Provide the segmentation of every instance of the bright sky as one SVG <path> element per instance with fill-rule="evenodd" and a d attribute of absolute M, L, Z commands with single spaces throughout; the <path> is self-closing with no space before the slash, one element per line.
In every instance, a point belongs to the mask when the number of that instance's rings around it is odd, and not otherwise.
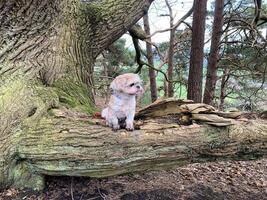
<path fill-rule="evenodd" d="M 149 12 L 149 17 L 151 33 L 155 32 L 155 31 L 164 29 L 169 28 L 169 17 L 167 16 L 159 16 L 162 15 L 167 14 L 169 13 L 165 3 L 165 0 L 155 0 L 150 7 Z M 174 13 L 175 17 L 174 23 L 178 21 L 181 18 L 189 11 L 193 4 L 193 0 L 169 0 L 173 10 L 173 15 Z M 163 33 L 158 33 L 152 37 L 152 41 L 155 42 L 159 42 L 168 41 L 169 39 L 169 32 L 165 32 Z M 122 37 L 127 39 L 127 46 L 131 46 L 132 44 L 131 39 L 129 35 L 126 34 Z M 139 22 L 139 24 L 143 25 L 143 21 L 142 18 Z M 185 27 L 181 24 L 179 28 L 183 28 Z M 193 19 L 189 18 L 185 21 L 189 21 Z"/>
<path fill-rule="evenodd" d="M 167 16 L 159 16 L 162 15 L 167 14 L 169 13 L 165 3 L 165 0 L 156 0 L 151 6 L 149 12 L 151 33 L 155 32 L 156 30 L 160 30 L 164 29 L 169 28 L 169 17 Z M 176 22 L 186 14 L 191 8 L 193 4 L 193 0 L 169 0 L 170 3 L 172 7 L 174 16 L 175 16 L 174 23 Z M 158 42 L 164 41 L 168 41 L 169 39 L 169 32 L 164 32 L 166 33 L 159 33 L 155 35 L 152 39 L 154 41 L 160 41 Z M 190 17 L 185 21 L 191 21 Z M 180 28 L 184 28 L 184 27 L 183 23 L 180 27 Z"/>

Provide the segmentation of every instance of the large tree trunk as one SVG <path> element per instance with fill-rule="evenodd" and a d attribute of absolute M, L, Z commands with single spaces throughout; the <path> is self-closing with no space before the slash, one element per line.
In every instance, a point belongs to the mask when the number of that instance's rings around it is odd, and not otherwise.
<path fill-rule="evenodd" d="M 234 125 L 224 128 L 220 128 L 204 125 L 194 125 L 186 127 L 181 127 L 176 124 L 157 124 L 148 121 L 143 124 L 140 129 L 133 132 L 129 132 L 122 130 L 118 132 L 114 132 L 109 128 L 102 127 L 84 119 L 85 118 L 78 119 L 66 118 L 62 117 L 57 119 L 49 117 L 42 119 L 37 126 L 28 130 L 20 142 L 16 150 L 16 172 L 13 178 L 16 182 L 14 184 L 31 187 L 43 187 L 43 175 L 56 175 L 104 177 L 131 172 L 147 170 L 163 169 L 172 166 L 179 166 L 195 162 L 200 162 L 215 161 L 233 159 L 245 159 L 263 157 L 267 152 L 267 126 L 266 121 L 254 121 Z M 23 176 L 16 176 L 22 172 Z"/>
<path fill-rule="evenodd" d="M 151 102 L 153 102 L 157 100 L 157 88 L 156 79 L 156 75 L 155 71 L 151 68 L 149 68 L 149 72 L 150 88 L 151 98 Z M 154 66 L 153 57 L 152 45 L 151 44 L 147 42 L 146 45 L 147 57 L 148 63 L 150 66 Z M 144 28 L 146 35 L 150 35 L 151 34 L 150 31 L 149 18 L 147 13 L 143 18 Z M 151 38 L 146 39 L 149 40 L 151 43 Z"/>
<path fill-rule="evenodd" d="M 93 68 L 95 59 L 99 53 L 122 35 L 145 14 L 152 0 L 97 0 L 91 1 L 69 0 L 34 0 L 30 1 L 18 0 L 1 0 L 0 5 L 0 97 L 0 183 L 1 188 L 11 183 L 20 182 L 15 178 L 19 172 L 20 176 L 26 175 L 18 163 L 17 155 L 18 145 L 28 133 L 32 129 L 38 124 L 40 120 L 49 115 L 51 108 L 64 106 L 89 113 L 93 111 L 91 87 L 93 83 Z M 39 126 L 39 130 L 42 136 L 43 131 L 41 131 L 44 127 Z M 58 120 L 59 125 L 65 121 Z M 52 124 L 54 119 L 50 118 Z"/>
<path fill-rule="evenodd" d="M 203 70 L 204 46 L 205 24 L 206 10 L 207 4 L 207 0 L 203 0 L 199 1 L 198 0 L 194 0 L 193 14 L 192 35 L 191 51 L 190 58 L 190 65 L 188 83 L 188 91 L 187 98 L 192 100 L 196 102 L 202 102 L 202 86 Z"/>
<path fill-rule="evenodd" d="M 215 5 L 215 14 L 214 18 L 212 35 L 211 44 L 210 54 L 209 54 L 207 70 L 206 81 L 203 102 L 207 104 L 212 104 L 215 92 L 217 77 L 217 67 L 219 60 L 219 50 L 220 42 L 223 31 L 222 32 L 223 22 L 223 21 L 224 0 L 216 0 Z"/>

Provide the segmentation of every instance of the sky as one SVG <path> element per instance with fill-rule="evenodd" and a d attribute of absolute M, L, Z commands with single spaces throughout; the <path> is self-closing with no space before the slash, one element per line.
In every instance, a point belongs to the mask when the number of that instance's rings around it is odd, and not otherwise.
<path fill-rule="evenodd" d="M 159 15 L 168 14 L 168 10 L 165 3 L 165 0 L 155 0 L 151 5 L 149 11 L 148 10 L 149 16 L 149 18 L 151 33 L 154 33 L 155 31 L 164 29 L 169 28 L 169 17 L 167 16 L 164 17 Z M 168 0 L 172 6 L 173 12 L 175 15 L 174 23 L 175 23 L 180 19 L 189 11 L 193 4 L 193 0 Z M 158 33 L 152 37 L 152 42 L 158 42 L 156 43 L 167 41 L 169 41 L 169 33 L 168 31 L 163 33 Z M 124 34 L 122 38 L 126 38 L 126 47 L 131 48 L 133 48 L 132 40 L 128 33 Z M 209 11 L 211 8 L 211 2 L 215 1 L 213 0 L 208 0 L 207 3 L 207 7 Z M 192 21 L 192 14 L 190 17 L 186 19 L 187 23 Z M 179 29 L 183 29 L 185 25 L 181 24 L 178 28 Z M 141 18 L 139 21 L 139 25 L 143 25 L 143 21 Z M 141 46 L 145 48 L 145 44 L 144 42 L 140 42 Z M 267 4 L 267 0 L 263 0 L 263 4 Z M 206 35 L 208 36 L 209 35 L 208 31 L 206 31 Z M 209 23 L 208 19 L 205 23 Z M 253 0 L 250 1 L 253 3 Z M 211 25 L 212 21 L 210 21 Z"/>
<path fill-rule="evenodd" d="M 169 17 L 167 16 L 163 17 L 159 15 L 166 14 L 168 14 L 168 10 L 166 7 L 165 0 L 156 0 L 151 6 L 149 11 L 149 15 L 150 23 L 151 33 L 155 32 L 156 30 L 160 30 L 164 29 L 169 28 Z M 171 4 L 173 10 L 173 14 L 177 17 L 174 18 L 174 23 L 176 22 L 186 14 L 191 8 L 193 4 L 193 0 L 168 0 Z M 168 41 L 169 39 L 169 32 L 164 32 L 166 33 L 159 33 L 155 35 L 152 39 L 152 40 L 161 42 L 162 41 Z M 186 20 L 187 21 L 192 21 L 191 17 Z M 178 29 L 180 28 L 184 28 L 184 27 L 183 23 Z"/>
<path fill-rule="evenodd" d="M 169 28 L 169 17 L 167 16 L 159 16 L 161 15 L 168 14 L 168 11 L 165 2 L 165 0 L 155 0 L 150 7 L 149 12 L 149 18 L 151 33 L 154 33 L 155 31 L 164 29 Z M 169 0 L 169 2 L 170 2 L 175 16 L 174 23 L 178 21 L 181 18 L 189 11 L 193 4 L 193 0 Z M 158 33 L 152 37 L 152 42 L 161 42 L 168 41 L 169 39 L 169 33 L 168 31 L 163 33 Z M 126 46 L 131 48 L 132 44 L 131 37 L 127 34 L 126 34 L 122 37 L 126 39 Z M 138 21 L 140 25 L 144 25 L 142 19 Z M 192 19 L 191 17 L 186 20 L 187 21 L 191 21 Z M 179 28 L 184 28 L 183 24 L 178 27 Z M 208 6 L 210 6 L 210 3 L 208 3 Z"/>

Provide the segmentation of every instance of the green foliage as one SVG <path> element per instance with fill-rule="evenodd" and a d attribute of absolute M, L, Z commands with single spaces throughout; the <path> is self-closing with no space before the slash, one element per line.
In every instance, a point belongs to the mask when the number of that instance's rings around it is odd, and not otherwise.
<path fill-rule="evenodd" d="M 98 56 L 94 69 L 94 73 L 95 87 L 97 88 L 96 92 L 102 97 L 108 95 L 109 91 L 108 87 L 111 81 L 117 76 L 121 74 L 130 72 L 134 72 L 135 68 L 134 66 L 135 62 L 135 54 L 134 50 L 128 49 L 126 46 L 126 40 L 124 39 L 119 39 L 111 45 L 104 51 L 103 51 L 101 55 Z"/>
<path fill-rule="evenodd" d="M 226 107 L 237 107 L 243 110 L 258 110 L 267 109 L 262 107 L 263 102 L 266 101 L 266 94 L 267 96 L 265 80 L 266 72 L 266 54 L 265 49 L 261 47 L 265 42 L 260 39 L 254 40 L 256 47 L 252 46 L 252 40 L 250 40 L 246 37 L 242 38 L 237 38 L 230 35 L 228 40 L 240 40 L 240 43 L 227 43 L 225 46 L 225 51 L 219 64 L 221 68 L 227 68 L 229 71 L 229 78 L 227 84 L 226 90 L 229 95 L 226 99 Z M 219 71 L 218 75 L 220 76 L 223 73 Z M 219 92 L 217 89 L 217 94 L 219 97 Z"/>
<path fill-rule="evenodd" d="M 116 42 L 109 46 L 109 47 L 105 53 L 105 57 L 107 60 L 110 66 L 121 66 L 119 65 L 133 66 L 135 63 L 135 59 L 134 61 L 135 56 L 135 52 L 130 50 L 126 48 L 126 40 L 124 39 L 120 39 L 116 41 Z"/>
<path fill-rule="evenodd" d="M 173 62 L 174 62 L 174 66 L 173 79 L 175 81 L 174 86 L 174 96 L 178 98 L 186 98 L 186 90 L 187 81 L 189 66 L 190 51 L 191 39 L 191 32 L 188 28 L 183 30 L 177 30 L 176 33 L 176 40 L 179 41 L 176 45 L 175 48 L 175 52 Z M 158 73 L 157 82 L 157 84 L 159 88 L 159 95 L 162 96 L 164 95 L 163 87 L 164 85 L 164 76 L 162 73 Z M 158 45 L 159 47 L 160 52 L 165 52 L 166 55 L 169 46 L 168 42 L 163 42 Z M 166 73 L 167 73 L 167 69 L 168 67 L 166 63 L 161 69 Z"/>

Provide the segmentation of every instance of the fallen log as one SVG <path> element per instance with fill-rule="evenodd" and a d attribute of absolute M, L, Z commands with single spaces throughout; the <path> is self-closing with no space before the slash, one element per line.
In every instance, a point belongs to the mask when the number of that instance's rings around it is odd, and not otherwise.
<path fill-rule="evenodd" d="M 124 130 L 114 132 L 109 128 L 105 126 L 103 120 L 90 118 L 89 116 L 66 109 L 51 109 L 48 116 L 44 117 L 35 124 L 23 129 L 23 134 L 21 133 L 16 135 L 17 139 L 10 143 L 15 146 L 7 148 L 8 142 L 1 144 L 0 139 L 0 147 L 7 149 L 12 148 L 12 154 L 8 155 L 7 151 L 1 163 L 7 163 L 8 169 L 4 175 L 8 178 L 0 177 L 1 187 L 12 185 L 25 188 L 26 187 L 37 189 L 42 189 L 45 184 L 44 177 L 47 175 L 58 176 L 74 176 L 105 177 L 132 172 L 161 169 L 166 169 L 170 167 L 185 165 L 189 163 L 227 160 L 231 159 L 240 160 L 254 159 L 267 156 L 267 120 L 260 120 L 236 121 L 230 125 L 223 127 L 218 127 L 206 124 L 197 124 L 193 121 L 189 126 L 181 125 L 172 117 L 164 119 L 155 117 L 136 121 L 136 127 L 138 130 L 131 132 Z M 14 145 L 14 141 L 18 141 L 18 143 Z M 4 166 L 0 165 L 0 170 Z M 0 152 L 4 150 L 0 148 Z"/>
<path fill-rule="evenodd" d="M 175 124 L 159 124 L 152 121 L 147 121 L 137 130 L 130 132 L 123 130 L 115 132 L 108 128 L 93 124 L 99 122 L 74 120 L 66 118 L 52 119 L 48 118 L 40 121 L 39 125 L 35 128 L 28 131 L 22 139 L 19 145 L 17 155 L 19 159 L 20 166 L 24 166 L 23 170 L 27 169 L 27 180 L 20 177 L 15 178 L 15 184 L 24 186 L 41 188 L 44 186 L 43 175 L 53 175 L 58 176 L 62 175 L 75 176 L 106 177 L 124 173 L 148 170 L 162 169 L 174 166 L 179 166 L 195 162 L 202 162 L 232 159 L 247 159 L 261 157 L 267 154 L 267 125 L 266 121 L 253 121 L 237 124 L 222 128 L 206 125 L 179 126 Z M 36 179 L 39 180 L 39 185 L 36 184 Z M 28 181 L 33 178 L 35 181 Z M 32 186 L 28 183 L 34 183 Z"/>

